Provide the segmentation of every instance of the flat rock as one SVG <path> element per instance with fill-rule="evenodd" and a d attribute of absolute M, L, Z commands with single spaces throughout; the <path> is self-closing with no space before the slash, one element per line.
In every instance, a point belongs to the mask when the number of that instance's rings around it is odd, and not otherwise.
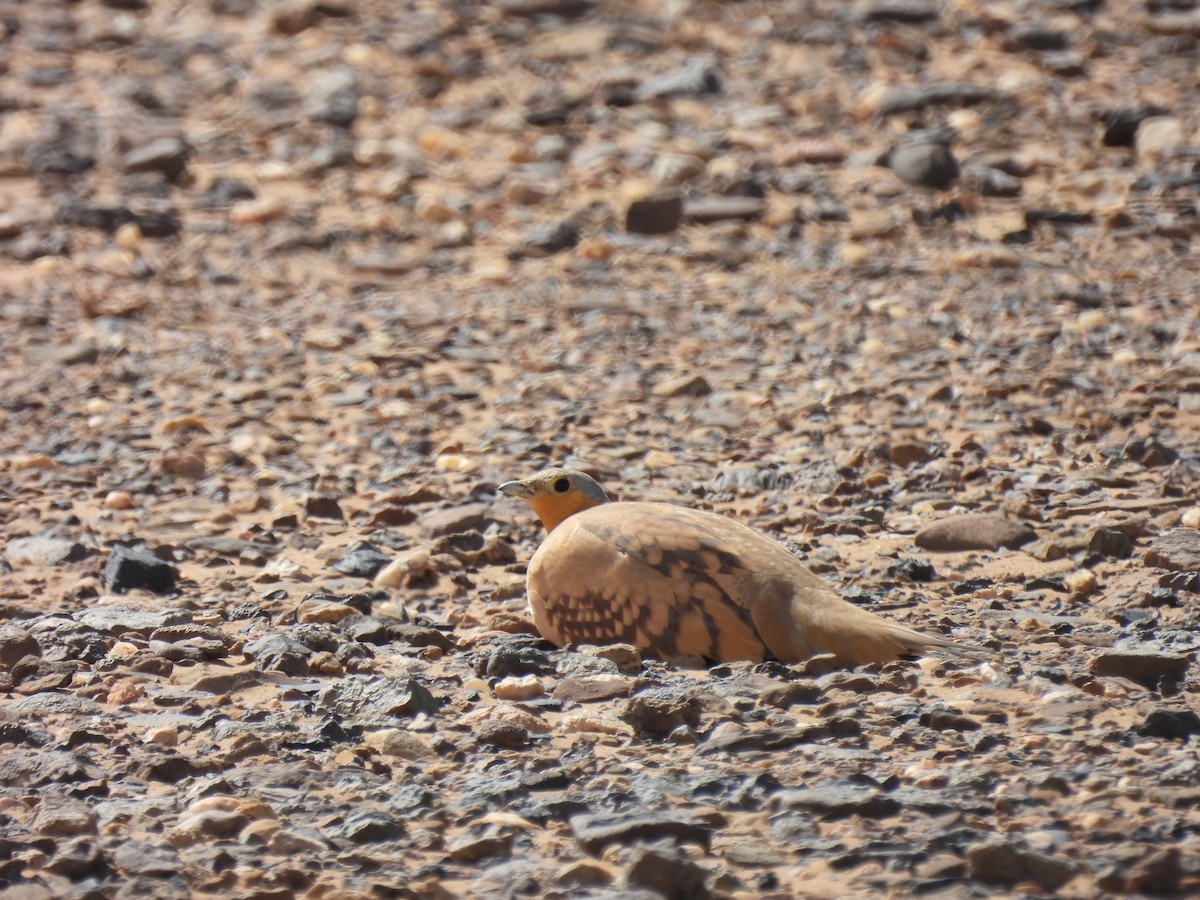
<path fill-rule="evenodd" d="M 1142 559 L 1145 565 L 1168 569 L 1176 571 L 1200 572 L 1200 531 L 1188 528 L 1180 528 L 1168 532 L 1156 538 Z"/>
<path fill-rule="evenodd" d="M 424 526 L 432 535 L 437 536 L 473 531 L 482 532 L 492 520 L 490 513 L 490 504 L 479 502 L 470 502 L 426 513 L 422 516 L 421 521 Z"/>
<path fill-rule="evenodd" d="M 1111 650 L 1099 654 L 1089 662 L 1089 670 L 1097 675 L 1120 677 L 1151 686 L 1156 685 L 1162 677 L 1178 681 L 1184 678 L 1190 662 L 1186 656 L 1152 651 L 1133 651 Z"/>
<path fill-rule="evenodd" d="M 1056 857 L 1008 839 L 998 839 L 976 844 L 968 848 L 966 853 L 971 877 L 989 884 L 1011 885 L 1027 881 L 1033 882 L 1046 891 L 1054 891 L 1075 876 L 1078 871 L 1078 865 L 1072 861 L 1061 857 Z"/>
<path fill-rule="evenodd" d="M 590 854 L 598 854 L 611 844 L 628 844 L 666 839 L 682 842 L 697 843 L 708 849 L 714 828 L 719 824 L 691 813 L 667 811 L 646 811 L 621 814 L 582 814 L 570 818 L 570 826 L 580 846 Z"/>
<path fill-rule="evenodd" d="M 149 637 L 152 632 L 171 626 L 190 624 L 192 620 L 192 613 L 177 609 L 157 611 L 143 610 L 120 606 L 95 606 L 76 614 L 75 621 L 102 633 L 117 636 L 130 633 Z"/>
<path fill-rule="evenodd" d="M 875 819 L 896 815 L 902 807 L 897 800 L 873 786 L 847 783 L 832 783 L 809 788 L 782 791 L 772 797 L 770 802 L 773 808 L 783 810 L 798 810 L 833 821 L 855 815 Z"/>
<path fill-rule="evenodd" d="M 30 655 L 41 656 L 41 648 L 36 638 L 23 628 L 10 624 L 0 624 L 0 669 L 10 669 L 23 658 Z"/>
<path fill-rule="evenodd" d="M 1037 534 L 1030 526 L 995 515 L 968 513 L 945 518 L 930 524 L 919 531 L 914 540 L 918 547 L 934 552 L 993 551 L 1004 548 L 1015 549 L 1035 539 Z"/>
<path fill-rule="evenodd" d="M 5 556 L 11 564 L 18 565 L 30 564 L 46 566 L 53 566 L 85 558 L 90 553 L 83 545 L 74 541 L 48 536 L 31 536 L 9 540 L 5 548 Z"/>

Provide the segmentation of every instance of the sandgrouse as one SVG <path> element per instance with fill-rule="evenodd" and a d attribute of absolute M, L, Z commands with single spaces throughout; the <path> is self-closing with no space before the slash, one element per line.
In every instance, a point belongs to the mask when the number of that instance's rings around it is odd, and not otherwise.
<path fill-rule="evenodd" d="M 548 534 L 528 565 L 527 591 L 534 622 L 541 635 L 555 645 L 626 643 L 664 659 L 700 656 L 712 662 L 777 660 L 795 662 L 820 653 L 833 653 L 842 665 L 880 663 L 935 648 L 957 651 L 968 649 L 879 617 L 844 600 L 777 542 L 741 523 L 715 513 L 659 502 L 610 502 L 600 485 L 585 473 L 564 469 L 547 469 L 525 480 L 502 483 L 499 492 L 522 499 L 540 519 Z"/>

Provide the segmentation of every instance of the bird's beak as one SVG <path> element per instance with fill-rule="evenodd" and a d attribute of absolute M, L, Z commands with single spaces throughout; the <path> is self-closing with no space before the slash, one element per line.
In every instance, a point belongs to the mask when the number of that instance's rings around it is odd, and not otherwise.
<path fill-rule="evenodd" d="M 502 484 L 497 488 L 498 492 L 506 495 L 524 499 L 532 496 L 533 492 L 530 486 L 523 482 L 519 481 L 510 481 Z"/>

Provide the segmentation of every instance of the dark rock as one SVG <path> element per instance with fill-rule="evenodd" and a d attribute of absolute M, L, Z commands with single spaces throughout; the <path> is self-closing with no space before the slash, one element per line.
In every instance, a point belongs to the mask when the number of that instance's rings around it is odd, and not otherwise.
<path fill-rule="evenodd" d="M 350 676 L 332 684 L 317 694 L 316 703 L 319 708 L 339 719 L 378 728 L 397 717 L 409 717 L 421 714 L 435 716 L 440 704 L 430 691 L 414 678 L 398 676 L 384 677 Z"/>
<path fill-rule="evenodd" d="M 1153 542 L 1143 558 L 1145 565 L 1168 569 L 1176 571 L 1200 572 L 1200 531 L 1188 528 L 1180 528 L 1168 532 L 1160 536 Z"/>
<path fill-rule="evenodd" d="M 475 739 L 481 745 L 517 750 L 525 748 L 529 744 L 530 736 L 529 731 L 523 726 L 515 722 L 498 719 L 490 719 L 480 724 L 475 731 Z"/>
<path fill-rule="evenodd" d="M 707 885 L 709 874 L 707 870 L 692 860 L 681 847 L 665 843 L 660 845 L 640 846 L 634 849 L 625 870 L 625 884 L 630 887 L 645 888 L 668 900 L 705 900 L 713 895 Z"/>
<path fill-rule="evenodd" d="M 1107 115 L 1105 121 L 1105 130 L 1102 141 L 1103 145 L 1108 147 L 1125 146 L 1133 146 L 1137 129 L 1145 119 L 1168 114 L 1169 110 L 1163 107 L 1154 106 L 1137 109 L 1116 110 Z"/>
<path fill-rule="evenodd" d="M 1187 671 L 1189 663 L 1187 656 L 1151 651 L 1135 651 L 1109 650 L 1099 654 L 1089 662 L 1089 670 L 1094 674 L 1100 676 L 1122 677 L 1151 687 L 1156 686 L 1161 679 L 1165 678 L 1176 681 L 1182 680 Z"/>
<path fill-rule="evenodd" d="M 1013 25 L 1008 29 L 1003 43 L 1004 49 L 1011 51 L 1061 51 L 1067 49 L 1070 44 L 1070 37 L 1065 33 L 1036 22 L 1023 22 Z"/>
<path fill-rule="evenodd" d="M 541 223 L 530 230 L 521 243 L 510 255 L 514 258 L 544 258 L 574 247 L 580 242 L 580 234 L 578 228 L 569 221 Z"/>
<path fill-rule="evenodd" d="M 163 137 L 127 151 L 122 158 L 121 165 L 123 170 L 130 173 L 154 171 L 161 172 L 168 180 L 175 182 L 186 171 L 189 149 L 185 141 L 176 137 Z"/>
<path fill-rule="evenodd" d="M 625 230 L 629 233 L 652 235 L 666 234 L 675 231 L 683 221 L 684 205 L 682 194 L 676 189 L 661 189 L 643 197 L 631 201 L 626 210 L 625 221 Z"/>
<path fill-rule="evenodd" d="M 104 877 L 109 871 L 107 859 L 95 841 L 88 837 L 76 837 L 69 840 L 59 842 L 51 859 L 43 867 L 45 871 L 76 881 L 89 877 Z"/>
<path fill-rule="evenodd" d="M 378 812 L 362 812 L 349 815 L 345 821 L 330 826 L 322 830 L 330 837 L 336 840 L 344 840 L 356 844 L 360 844 L 394 840 L 404 836 L 405 830 L 403 822 L 398 818 Z"/>
<path fill-rule="evenodd" d="M 1052 856 L 1007 839 L 998 839 L 976 844 L 966 850 L 970 877 L 989 884 L 1011 885 L 1028 881 L 1037 884 L 1045 891 L 1054 891 L 1073 878 L 1078 872 L 1077 864 L 1067 859 Z"/>
<path fill-rule="evenodd" d="M 85 610 L 75 615 L 76 622 L 101 633 L 116 636 L 135 634 L 148 637 L 152 633 L 161 629 L 177 626 L 191 625 L 193 615 L 186 610 L 172 609 L 157 611 L 140 610 L 122 606 L 96 606 Z"/>
<path fill-rule="evenodd" d="M 913 24 L 919 24 L 937 20 L 941 14 L 941 4 L 927 0 L 876 0 L 861 11 L 862 20 L 869 23 L 880 22 L 895 22 Z"/>
<path fill-rule="evenodd" d="M 1190 709 L 1161 707 L 1149 711 L 1138 730 L 1140 734 L 1150 737 L 1157 737 L 1172 740 L 1188 740 L 1191 736 L 1200 735 L 1200 715 Z"/>
<path fill-rule="evenodd" d="M 901 809 L 900 803 L 893 797 L 870 785 L 831 782 L 814 787 L 781 791 L 772 796 L 770 803 L 773 810 L 798 810 L 830 821 L 842 819 L 855 815 L 875 819 L 896 815 Z"/>
<path fill-rule="evenodd" d="M 641 841 L 653 841 L 666 838 L 679 842 L 697 843 L 708 849 L 714 828 L 723 823 L 689 813 L 666 811 L 635 811 L 622 814 L 581 814 L 570 818 L 570 826 L 580 846 L 589 853 L 597 855 L 611 844 L 630 844 Z"/>
<path fill-rule="evenodd" d="M 918 547 L 935 552 L 951 552 L 975 550 L 988 550 L 993 551 L 1003 548 L 1015 549 L 1036 538 L 1036 532 L 1029 526 L 994 515 L 969 513 L 949 517 L 930 524 L 921 530 L 914 539 Z"/>
<path fill-rule="evenodd" d="M 674 71 L 653 77 L 642 82 L 634 91 L 633 97 L 636 102 L 687 96 L 700 96 L 720 93 L 722 89 L 722 80 L 720 70 L 710 63 L 703 61 L 696 61 Z"/>
<path fill-rule="evenodd" d="M 89 555 L 89 550 L 77 542 L 59 538 L 38 535 L 11 539 L 5 547 L 5 555 L 11 564 L 34 564 L 44 566 L 54 566 L 83 559 Z"/>
<path fill-rule="evenodd" d="M 505 644 L 493 649 L 488 657 L 483 672 L 488 677 L 500 678 L 505 676 L 533 674 L 537 675 L 550 674 L 555 671 L 555 666 L 549 654 L 535 647 L 524 645 Z"/>
<path fill-rule="evenodd" d="M 449 554 L 467 565 L 505 565 L 516 561 L 516 552 L 509 543 L 492 535 L 484 535 L 475 530 L 446 535 L 435 542 L 431 549 L 433 554 Z"/>
<path fill-rule="evenodd" d="M 884 155 L 882 162 L 903 181 L 915 186 L 943 190 L 948 188 L 958 179 L 960 172 L 959 164 L 947 143 L 936 141 L 928 141 L 908 144 L 894 149 Z"/>
<path fill-rule="evenodd" d="M 245 656 L 254 661 L 259 668 L 265 671 L 277 671 L 288 675 L 301 676 L 309 674 L 308 660 L 312 655 L 310 648 L 298 641 L 286 635 L 274 633 L 266 635 L 247 644 L 243 649 Z"/>
<path fill-rule="evenodd" d="M 766 201 L 760 198 L 747 196 L 729 196 L 718 195 L 689 198 L 683 205 L 683 217 L 685 221 L 698 224 L 707 224 L 728 220 L 750 221 L 760 219 L 766 210 Z"/>
<path fill-rule="evenodd" d="M 968 168 L 967 173 L 971 186 L 982 195 L 988 197 L 1004 197 L 1008 198 L 1020 196 L 1022 189 L 1022 183 L 1020 178 L 994 167 L 976 167 Z"/>
<path fill-rule="evenodd" d="M 654 738 L 666 737 L 681 726 L 693 728 L 699 724 L 702 704 L 689 690 L 662 686 L 648 688 L 633 696 L 625 705 L 620 717 L 633 727 L 638 736 Z"/>
<path fill-rule="evenodd" d="M 326 495 L 311 495 L 305 498 L 304 508 L 306 515 L 311 518 L 324 519 L 332 521 L 344 521 L 345 516 L 336 498 Z"/>
<path fill-rule="evenodd" d="M 972 731 L 977 730 L 982 726 L 978 720 L 952 710 L 936 710 L 920 717 L 921 724 L 925 724 L 930 728 L 941 731 Z"/>
<path fill-rule="evenodd" d="M 0 624 L 0 670 L 10 670 L 26 656 L 41 656 L 41 648 L 36 638 L 27 631 L 19 626 L 8 624 Z"/>
<path fill-rule="evenodd" d="M 1100 528 L 1093 532 L 1088 545 L 1088 553 L 1106 557 L 1123 559 L 1131 557 L 1133 550 L 1133 541 L 1122 531 L 1109 528 Z"/>
<path fill-rule="evenodd" d="M 391 561 L 391 557 L 369 542 L 359 541 L 350 545 L 342 558 L 331 567 L 340 574 L 352 577 L 372 578 L 385 566 Z"/>
<path fill-rule="evenodd" d="M 927 559 L 907 558 L 888 566 L 887 573 L 890 577 L 903 577 L 919 583 L 929 582 L 937 579 L 938 575 L 934 566 Z"/>
<path fill-rule="evenodd" d="M 175 567 L 145 548 L 115 544 L 104 569 L 103 578 L 106 588 L 113 593 L 125 593 L 131 590 L 141 588 L 160 594 L 170 593 L 175 590 L 177 575 Z"/>

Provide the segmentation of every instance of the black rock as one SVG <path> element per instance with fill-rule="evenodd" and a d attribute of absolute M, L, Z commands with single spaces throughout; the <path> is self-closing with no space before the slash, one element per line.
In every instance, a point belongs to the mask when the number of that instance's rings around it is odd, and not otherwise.
<path fill-rule="evenodd" d="M 175 567 L 145 548 L 115 544 L 104 569 L 103 578 L 106 588 L 113 593 L 125 593 L 134 589 L 143 588 L 162 595 L 175 591 L 177 576 Z"/>
<path fill-rule="evenodd" d="M 926 141 L 908 144 L 895 148 L 884 156 L 883 163 L 903 181 L 916 186 L 943 190 L 948 188 L 958 179 L 960 172 L 959 164 L 947 143 L 936 141 Z"/>
<path fill-rule="evenodd" d="M 1186 740 L 1194 735 L 1200 735 L 1200 715 L 1189 709 L 1160 707 L 1147 713 L 1144 721 L 1138 730 L 1140 734 L 1150 737 Z"/>
<path fill-rule="evenodd" d="M 543 258 L 574 247 L 580 242 L 580 234 L 578 228 L 569 221 L 543 223 L 536 226 L 527 233 L 520 246 L 509 254 L 513 258 Z"/>
<path fill-rule="evenodd" d="M 1055 857 L 1007 839 L 1002 838 L 973 845 L 966 852 L 971 877 L 985 883 L 1008 885 L 1031 881 L 1047 891 L 1054 891 L 1075 876 L 1078 870 L 1077 864 L 1065 858 Z"/>
<path fill-rule="evenodd" d="M 625 229 L 628 233 L 651 235 L 667 234 L 677 229 L 683 220 L 684 204 L 682 194 L 675 189 L 663 189 L 631 201 L 626 210 Z"/>
<path fill-rule="evenodd" d="M 1151 651 L 1136 651 L 1110 650 L 1101 653 L 1090 661 L 1089 668 L 1093 674 L 1101 676 L 1122 677 L 1149 686 L 1155 686 L 1163 677 L 1177 682 L 1182 679 L 1187 671 L 1189 663 L 1187 656 Z"/>
<path fill-rule="evenodd" d="M 369 542 L 360 541 L 351 544 L 347 551 L 339 561 L 333 565 L 333 569 L 339 573 L 351 577 L 372 578 L 386 565 L 391 562 L 391 557 Z"/>
<path fill-rule="evenodd" d="M 693 728 L 699 724 L 702 705 L 699 699 L 688 689 L 683 689 L 672 686 L 659 686 L 648 688 L 638 693 L 627 702 L 620 717 L 632 726 L 640 737 L 660 738 L 665 737 L 681 726 Z"/>
<path fill-rule="evenodd" d="M 530 674 L 539 675 L 555 673 L 555 666 L 549 654 L 535 647 L 509 644 L 505 644 L 494 649 L 487 659 L 483 674 L 490 678 L 499 678 L 511 675 L 525 675 Z"/>

